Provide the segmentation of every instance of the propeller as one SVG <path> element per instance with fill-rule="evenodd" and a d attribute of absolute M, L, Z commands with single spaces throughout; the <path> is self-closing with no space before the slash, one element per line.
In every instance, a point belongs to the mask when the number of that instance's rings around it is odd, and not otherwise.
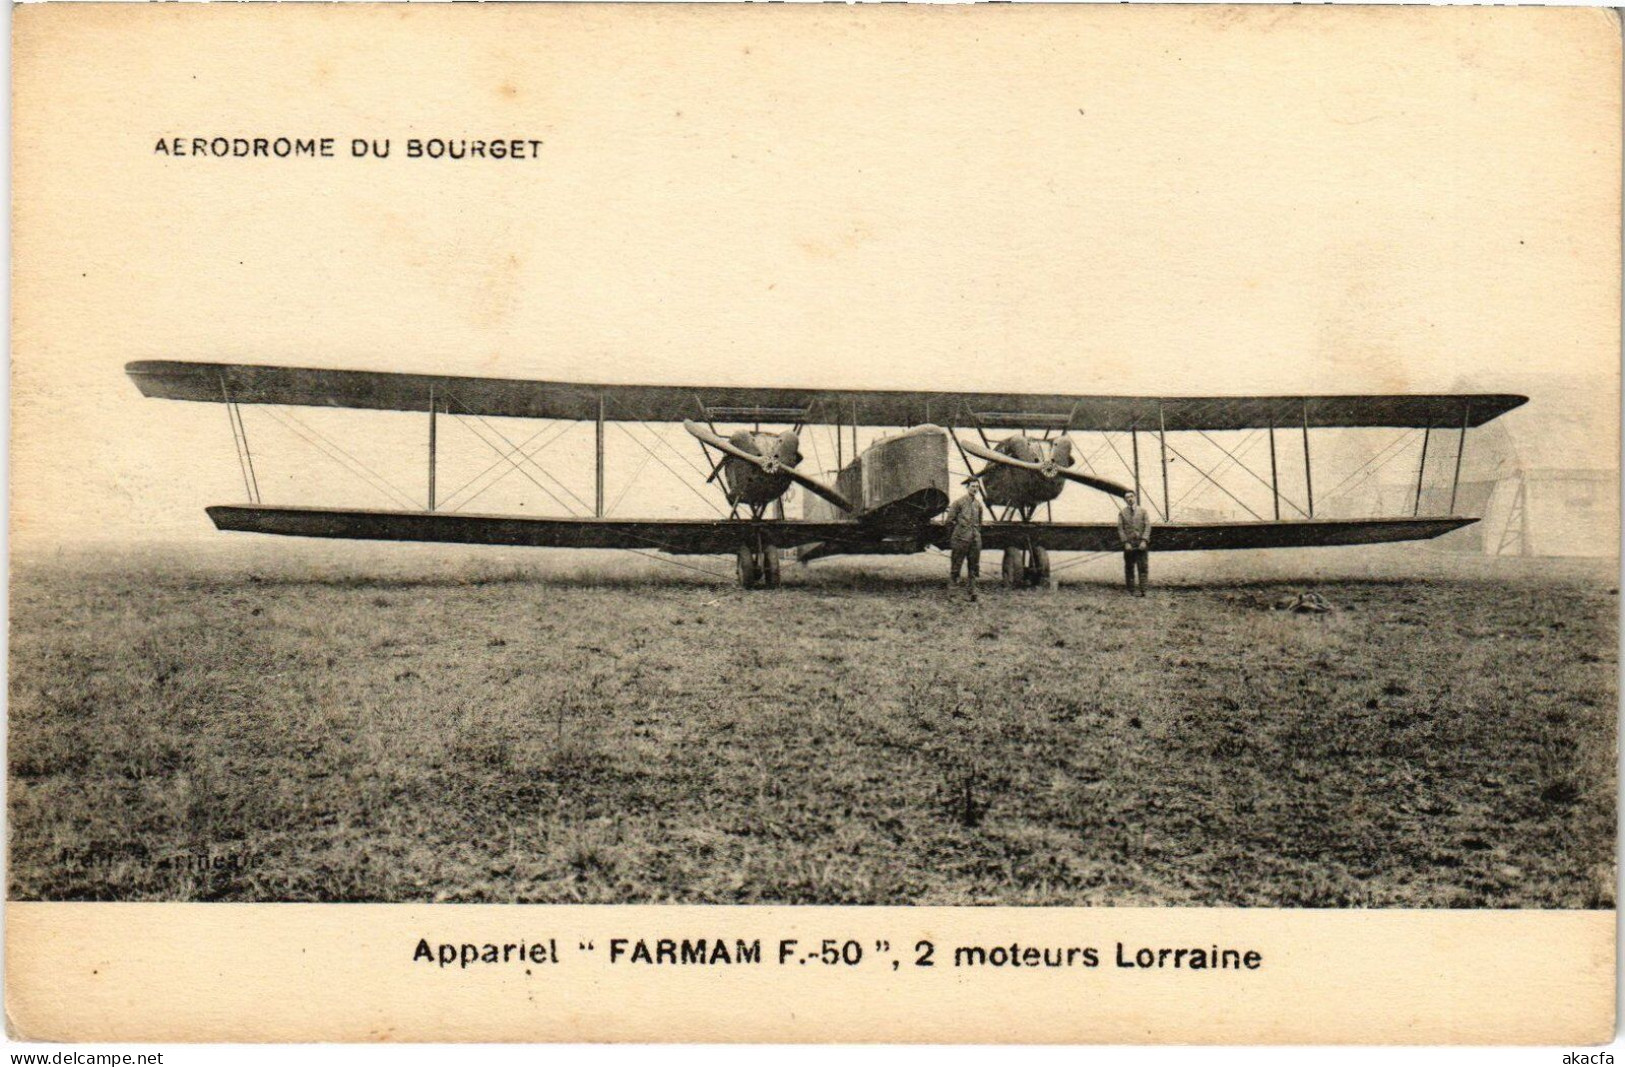
<path fill-rule="evenodd" d="M 1039 473 L 1048 478 L 1061 477 L 1115 496 L 1122 497 L 1133 491 L 1130 487 L 1105 479 L 1082 473 L 1073 469 L 1069 465 L 1063 466 L 1052 461 L 1038 462 L 1023 460 L 982 446 L 974 442 L 960 441 L 961 446 L 969 453 L 989 462 Z"/>
<path fill-rule="evenodd" d="M 764 456 L 744 451 L 726 439 L 691 420 L 685 420 L 684 427 L 692 435 L 708 446 L 731 457 L 753 464 L 767 474 L 784 476 L 847 512 L 855 512 L 857 508 L 837 492 L 798 470 L 793 466 L 781 461 L 778 456 Z"/>

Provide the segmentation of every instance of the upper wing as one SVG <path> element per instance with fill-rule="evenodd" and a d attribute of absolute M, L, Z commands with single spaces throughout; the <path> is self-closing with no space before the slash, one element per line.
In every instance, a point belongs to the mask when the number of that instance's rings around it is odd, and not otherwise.
<path fill-rule="evenodd" d="M 856 522 L 704 520 L 669 520 L 571 519 L 255 505 L 210 506 L 206 511 L 219 530 L 313 537 L 545 547 L 642 549 L 679 554 L 726 554 L 757 541 L 786 548 L 816 541 L 839 541 L 853 534 Z"/>
<path fill-rule="evenodd" d="M 142 361 L 125 368 L 145 396 L 180 400 L 415 411 L 437 410 L 476 415 L 575 420 L 709 421 L 908 426 L 930 423 L 964 427 L 1055 429 L 1065 431 L 1215 431 L 1267 427 L 1476 427 L 1526 402 L 1526 397 L 1506 394 L 1464 394 L 1241 397 L 1144 397 L 838 390 L 699 386 L 614 385 L 172 361 Z"/>
<path fill-rule="evenodd" d="M 1355 545 L 1432 539 L 1478 520 L 1454 517 L 1433 519 L 1413 518 L 1255 522 L 1173 523 L 1152 526 L 1151 547 L 1152 551 L 1186 551 Z M 1121 540 L 1115 523 L 996 523 L 983 526 L 983 545 L 990 550 L 1019 545 L 1034 545 L 1057 551 L 1107 552 L 1121 550 Z"/>

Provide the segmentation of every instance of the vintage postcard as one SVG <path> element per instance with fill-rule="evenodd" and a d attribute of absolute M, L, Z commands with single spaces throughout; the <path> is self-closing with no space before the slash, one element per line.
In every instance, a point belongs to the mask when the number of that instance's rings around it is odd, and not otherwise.
<path fill-rule="evenodd" d="M 1614 1035 L 1618 697 L 1621 33 L 1616 13 L 1579 9 L 1158 6 L 23 5 L 13 9 L 13 297 L 6 1013 L 14 1038 L 50 1041 L 805 1041 L 1599 1044 Z"/>

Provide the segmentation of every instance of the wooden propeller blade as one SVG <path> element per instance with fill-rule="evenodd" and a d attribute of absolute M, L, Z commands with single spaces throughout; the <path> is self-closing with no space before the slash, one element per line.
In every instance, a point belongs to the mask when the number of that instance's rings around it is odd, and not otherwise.
<path fill-rule="evenodd" d="M 1044 471 L 1044 465 L 1036 462 L 1025 461 L 984 447 L 974 442 L 960 441 L 961 446 L 968 452 L 986 461 L 1040 473 Z"/>
<path fill-rule="evenodd" d="M 857 508 L 836 491 L 794 468 L 782 465 L 778 472 L 788 476 L 798 484 L 846 512 L 855 512 Z"/>
<path fill-rule="evenodd" d="M 1058 475 L 1072 481 L 1115 496 L 1121 497 L 1132 491 L 1131 488 L 1109 480 L 1082 473 L 1069 467 L 1022 460 L 984 447 L 971 441 L 960 444 L 970 453 L 990 462 L 1051 476 Z"/>
<path fill-rule="evenodd" d="M 1132 492 L 1132 488 L 1109 480 L 1078 472 L 1068 467 L 1055 467 L 1056 471 L 1063 477 L 1075 482 L 1118 497 L 1123 497 Z"/>
<path fill-rule="evenodd" d="M 794 468 L 779 462 L 777 458 L 747 453 L 692 420 L 685 420 L 684 427 L 689 433 L 709 446 L 728 455 L 751 463 L 768 473 L 781 474 L 847 512 L 857 511 L 855 507 L 837 492 Z"/>
<path fill-rule="evenodd" d="M 1082 474 L 1069 467 L 1058 468 L 1063 475 L 1069 479 L 1121 498 L 1134 491 L 1133 487 L 1095 476 Z M 1082 454 L 1081 446 L 1067 437 L 1075 454 Z"/>
<path fill-rule="evenodd" d="M 711 432 L 692 420 L 685 420 L 683 425 L 689 433 L 709 446 L 728 455 L 751 463 L 767 471 L 770 457 L 745 452 L 724 438 Z"/>

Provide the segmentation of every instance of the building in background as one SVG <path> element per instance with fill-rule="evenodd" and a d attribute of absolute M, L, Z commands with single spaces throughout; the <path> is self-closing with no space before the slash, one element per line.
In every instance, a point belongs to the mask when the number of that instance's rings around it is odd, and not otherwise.
<path fill-rule="evenodd" d="M 1544 375 L 1518 378 L 1463 379 L 1450 391 L 1519 393 L 1531 397 L 1528 404 L 1487 425 L 1467 432 L 1453 509 L 1450 502 L 1459 435 L 1444 427 L 1432 431 L 1425 466 L 1421 462 L 1419 444 L 1408 445 L 1405 455 L 1382 470 L 1378 490 L 1366 500 L 1372 514 L 1478 515 L 1482 521 L 1429 543 L 1437 550 L 1502 556 L 1609 557 L 1617 555 L 1620 535 L 1619 384 L 1618 378 Z"/>

